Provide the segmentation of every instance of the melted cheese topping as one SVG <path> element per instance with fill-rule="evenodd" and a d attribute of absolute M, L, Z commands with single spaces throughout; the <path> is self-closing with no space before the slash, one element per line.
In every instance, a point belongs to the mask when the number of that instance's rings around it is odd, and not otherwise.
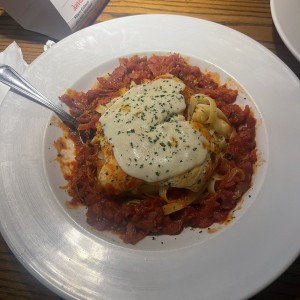
<path fill-rule="evenodd" d="M 202 164 L 205 160 L 208 152 L 203 145 L 207 140 L 199 131 L 194 129 L 189 122 L 185 120 L 183 113 L 186 107 L 184 96 L 181 93 L 185 87 L 183 83 L 174 79 L 159 79 L 151 82 L 135 86 L 129 90 L 122 96 L 116 99 L 114 102 L 100 118 L 100 122 L 105 136 L 113 148 L 115 158 L 124 172 L 133 177 L 141 179 L 148 182 L 155 182 L 171 178 L 192 169 L 194 167 Z"/>

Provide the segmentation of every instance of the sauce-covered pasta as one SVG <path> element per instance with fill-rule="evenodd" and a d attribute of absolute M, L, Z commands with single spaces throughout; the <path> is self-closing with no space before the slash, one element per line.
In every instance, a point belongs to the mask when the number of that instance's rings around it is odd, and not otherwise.
<path fill-rule="evenodd" d="M 97 86 L 85 93 L 69 90 L 60 99 L 69 106 L 71 112 L 79 122 L 79 130 L 86 131 L 87 141 L 83 144 L 74 136 L 69 135 L 69 139 L 73 139 L 75 144 L 75 159 L 72 166 L 71 174 L 64 174 L 69 183 L 67 189 L 72 198 L 72 203 L 81 203 L 87 207 L 87 223 L 99 230 L 110 230 L 116 232 L 125 242 L 134 244 L 146 236 L 156 234 L 179 234 L 183 228 L 190 226 L 204 228 L 216 222 L 223 223 L 251 185 L 256 159 L 255 127 L 256 121 L 248 105 L 243 108 L 234 103 L 238 92 L 216 82 L 207 74 L 202 73 L 198 67 L 189 65 L 178 53 L 166 56 L 154 55 L 148 58 L 136 56 L 120 59 L 120 65 L 110 74 L 97 78 Z"/>

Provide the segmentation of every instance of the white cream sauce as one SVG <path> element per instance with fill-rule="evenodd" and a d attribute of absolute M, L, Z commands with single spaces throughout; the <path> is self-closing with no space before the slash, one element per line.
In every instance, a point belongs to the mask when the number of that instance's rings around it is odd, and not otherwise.
<path fill-rule="evenodd" d="M 194 167 L 200 165 L 205 161 L 207 154 L 207 149 L 203 148 L 203 143 L 206 139 L 185 120 L 183 113 L 186 107 L 184 96 L 180 93 L 185 89 L 185 84 L 174 79 L 159 79 L 151 82 L 135 86 L 129 90 L 122 96 L 116 99 L 113 103 L 101 117 L 100 120 L 104 134 L 109 142 L 113 147 L 114 155 L 118 163 L 124 172 L 134 177 L 150 182 L 154 182 L 164 180 L 178 175 L 190 170 Z"/>

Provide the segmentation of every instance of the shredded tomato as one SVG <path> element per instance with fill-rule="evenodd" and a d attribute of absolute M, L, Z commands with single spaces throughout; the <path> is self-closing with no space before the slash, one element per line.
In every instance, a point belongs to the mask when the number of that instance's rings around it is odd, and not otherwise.
<path fill-rule="evenodd" d="M 68 105 L 71 113 L 80 123 L 79 129 L 88 131 L 92 134 L 101 115 L 95 111 L 96 106 L 106 104 L 116 97 L 120 96 L 120 91 L 124 88 L 128 89 L 132 81 L 138 84 L 164 74 L 169 73 L 178 77 L 195 93 L 202 93 L 208 95 L 216 101 L 218 107 L 228 119 L 231 126 L 236 129 L 237 134 L 229 140 L 217 169 L 222 178 L 215 183 L 215 189 L 214 193 L 204 192 L 201 200 L 169 215 L 165 215 L 163 211 L 164 200 L 158 196 L 149 196 L 141 195 L 139 201 L 131 201 L 133 196 L 127 193 L 115 196 L 102 190 L 98 185 L 97 176 L 99 145 L 91 144 L 89 139 L 83 144 L 76 142 L 76 162 L 72 176 L 68 176 L 68 191 L 72 198 L 72 203 L 81 203 L 87 207 L 87 223 L 97 229 L 114 231 L 127 243 L 135 244 L 147 235 L 164 234 L 172 235 L 179 234 L 186 226 L 205 228 L 217 222 L 221 223 L 227 220 L 230 213 L 237 205 L 243 195 L 250 188 L 254 169 L 254 165 L 257 159 L 256 153 L 255 130 L 256 121 L 248 106 L 243 108 L 234 103 L 236 99 L 238 92 L 216 82 L 208 75 L 203 73 L 198 67 L 189 65 L 186 60 L 177 54 L 166 56 L 153 55 L 149 58 L 136 56 L 120 59 L 120 65 L 108 76 L 97 78 L 99 84 L 97 89 L 90 90 L 86 93 L 70 91 L 61 97 L 61 101 Z M 169 198 L 175 198 L 185 193 L 184 189 L 173 188 L 169 193 Z"/>

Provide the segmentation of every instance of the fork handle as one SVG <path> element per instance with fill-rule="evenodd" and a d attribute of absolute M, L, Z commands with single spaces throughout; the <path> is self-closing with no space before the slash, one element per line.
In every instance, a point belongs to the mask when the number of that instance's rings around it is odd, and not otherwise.
<path fill-rule="evenodd" d="M 14 69 L 7 65 L 0 64 L 0 81 L 13 89 L 27 98 L 53 111 L 59 116 L 61 120 L 69 125 L 76 127 L 78 126 L 78 121 L 61 108 L 51 102 L 20 75 Z"/>

